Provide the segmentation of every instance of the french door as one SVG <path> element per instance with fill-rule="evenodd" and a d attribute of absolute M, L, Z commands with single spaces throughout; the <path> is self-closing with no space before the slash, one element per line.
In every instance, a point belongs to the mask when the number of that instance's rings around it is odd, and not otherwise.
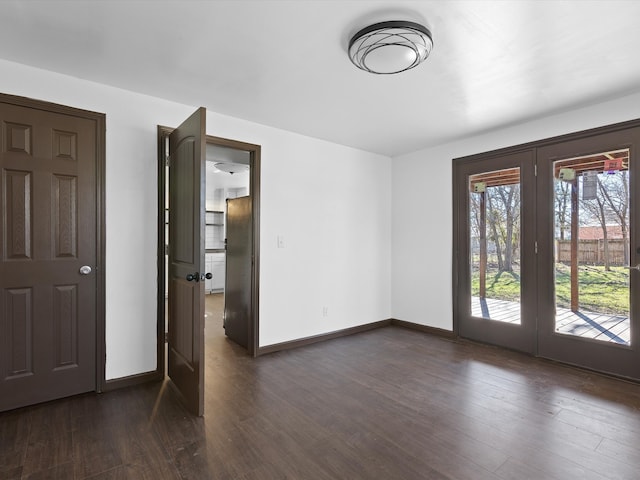
<path fill-rule="evenodd" d="M 640 145 L 640 127 L 638 123 L 610 127 L 528 145 L 525 149 L 514 148 L 500 154 L 485 154 L 454 161 L 454 325 L 460 336 L 620 376 L 640 379 L 640 340 L 638 324 L 638 300 L 640 284 L 640 213 L 636 182 L 637 152 Z"/>
<path fill-rule="evenodd" d="M 640 146 L 640 126 L 552 144 L 537 149 L 538 179 L 537 229 L 538 233 L 538 355 L 560 361 L 626 377 L 640 379 L 640 340 L 638 324 L 638 300 L 640 293 L 640 272 L 635 267 L 639 262 L 640 237 L 638 233 L 640 206 L 637 189 L 637 157 Z"/>
<path fill-rule="evenodd" d="M 454 270 L 457 274 L 454 311 L 459 336 L 531 353 L 535 353 L 536 302 L 535 293 L 535 200 L 534 151 L 528 150 L 480 160 L 458 161 L 454 164 L 456 201 Z M 534 208 L 522 208 L 532 204 Z"/>

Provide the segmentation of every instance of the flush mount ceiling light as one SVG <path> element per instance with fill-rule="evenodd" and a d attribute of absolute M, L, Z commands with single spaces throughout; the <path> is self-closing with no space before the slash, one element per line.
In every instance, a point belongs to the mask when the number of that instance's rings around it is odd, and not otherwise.
<path fill-rule="evenodd" d="M 371 25 L 362 29 L 353 36 L 349 44 L 349 56 L 352 62 L 359 68 L 368 72 L 378 74 L 392 74 L 399 73 L 417 66 L 427 58 L 431 51 L 433 43 L 430 31 L 422 25 L 407 21 L 388 21 Z"/>
<path fill-rule="evenodd" d="M 236 173 L 240 173 L 249 170 L 249 165 L 240 164 L 234 163 L 215 163 L 214 166 L 220 171 L 232 174 Z"/>

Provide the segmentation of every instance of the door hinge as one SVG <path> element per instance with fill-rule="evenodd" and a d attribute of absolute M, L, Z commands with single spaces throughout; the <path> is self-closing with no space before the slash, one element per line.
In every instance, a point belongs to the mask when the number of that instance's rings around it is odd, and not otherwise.
<path fill-rule="evenodd" d="M 165 158 L 165 165 L 166 167 L 170 167 L 170 159 L 171 159 L 170 155 L 167 155 Z"/>
<path fill-rule="evenodd" d="M 537 256 L 538 252 L 538 244 L 536 240 L 534 243 L 534 252 Z"/>
<path fill-rule="evenodd" d="M 169 245 L 167 244 L 165 244 L 165 250 L 164 248 L 165 254 L 165 255 L 169 255 Z"/>
<path fill-rule="evenodd" d="M 537 164 L 534 164 L 534 176 L 538 177 L 537 176 Z"/>

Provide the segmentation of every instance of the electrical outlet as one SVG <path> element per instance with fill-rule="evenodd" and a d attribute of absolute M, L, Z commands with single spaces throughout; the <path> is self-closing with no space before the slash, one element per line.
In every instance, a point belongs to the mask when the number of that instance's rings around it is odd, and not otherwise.
<path fill-rule="evenodd" d="M 323 306 L 322 312 L 323 316 L 324 317 L 328 317 L 328 308 L 327 306 Z"/>
<path fill-rule="evenodd" d="M 277 247 L 279 248 L 283 248 L 285 247 L 285 243 L 284 236 L 282 235 L 278 235 L 277 238 Z"/>

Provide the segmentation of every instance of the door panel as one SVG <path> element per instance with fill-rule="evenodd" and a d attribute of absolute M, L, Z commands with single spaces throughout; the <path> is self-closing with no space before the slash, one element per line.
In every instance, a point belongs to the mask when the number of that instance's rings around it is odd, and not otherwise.
<path fill-rule="evenodd" d="M 173 383 L 184 398 L 187 408 L 196 415 L 203 415 L 204 405 L 204 295 L 205 183 L 205 128 L 206 112 L 204 108 L 200 108 L 171 134 L 169 140 L 170 163 L 169 176 L 169 251 L 168 294 L 169 310 L 168 333 L 168 374 Z"/>
<path fill-rule="evenodd" d="M 252 307 L 251 297 L 252 287 L 252 240 L 253 236 L 252 227 L 252 200 L 250 196 L 246 196 L 227 200 L 227 227 L 226 268 L 224 318 L 225 333 L 229 338 L 243 347 L 248 349 L 250 341 L 249 336 Z"/>
<path fill-rule="evenodd" d="M 6 337 L 9 343 L 5 348 L 7 362 L 4 373 L 6 380 L 20 376 L 34 375 L 33 366 L 32 333 L 33 329 L 32 298 L 32 289 L 28 288 L 24 289 L 6 289 L 4 317 Z"/>
<path fill-rule="evenodd" d="M 629 149 L 613 151 L 553 161 L 554 205 L 556 231 L 555 236 L 555 306 L 556 332 L 601 341 L 609 341 L 628 345 L 630 341 L 629 282 L 630 270 L 624 266 L 629 264 L 629 240 L 628 236 L 630 195 L 628 186 L 629 174 Z M 611 169 L 611 160 L 615 160 L 615 169 Z"/>
<path fill-rule="evenodd" d="M 89 391 L 96 390 L 96 331 L 97 315 L 96 300 L 97 278 L 97 174 L 98 130 L 96 120 L 0 102 L 1 147 L 0 152 L 0 207 L 2 227 L 0 241 L 0 411 Z M 80 274 L 80 268 L 85 265 L 93 269 L 88 275 Z"/>
<path fill-rule="evenodd" d="M 77 226 L 76 222 L 77 214 L 76 210 L 77 204 L 77 178 L 69 176 L 54 175 L 52 189 L 52 218 L 54 229 L 53 236 L 54 252 L 55 258 L 71 258 L 76 256 L 77 244 Z"/>
<path fill-rule="evenodd" d="M 52 312 L 53 320 L 53 333 L 54 359 L 54 369 L 65 368 L 69 366 L 78 364 L 77 336 L 78 326 L 77 311 L 75 307 L 78 301 L 77 292 L 78 290 L 76 285 L 60 285 L 54 287 L 53 294 L 53 308 Z"/>
<path fill-rule="evenodd" d="M 640 272 L 626 267 L 638 265 L 640 241 L 638 233 L 639 215 L 636 173 L 640 143 L 640 127 L 622 130 L 559 143 L 538 149 L 537 157 L 539 176 L 538 210 L 545 213 L 538 218 L 540 252 L 538 261 L 540 306 L 538 346 L 540 356 L 631 378 L 640 379 L 640 357 L 638 327 L 638 293 L 640 286 Z"/>
<path fill-rule="evenodd" d="M 533 353 L 535 344 L 535 293 L 530 287 L 534 282 L 534 208 L 522 208 L 528 202 L 532 202 L 535 195 L 533 171 L 533 151 L 527 151 L 514 154 L 492 157 L 453 164 L 458 200 L 455 211 L 456 221 L 456 263 L 457 295 L 453 310 L 459 336 Z"/>
<path fill-rule="evenodd" d="M 469 242 L 471 246 L 470 259 L 472 286 L 472 316 L 490 320 L 510 323 L 516 325 L 521 325 L 521 258 L 521 227 L 520 218 L 521 196 L 521 176 L 520 167 L 511 167 L 489 172 L 478 173 L 469 176 Z"/>
<path fill-rule="evenodd" d="M 32 176 L 31 172 L 3 170 L 3 184 L 5 192 L 3 209 L 5 216 L 4 228 L 5 232 L 5 260 L 31 259 L 31 216 Z"/>

